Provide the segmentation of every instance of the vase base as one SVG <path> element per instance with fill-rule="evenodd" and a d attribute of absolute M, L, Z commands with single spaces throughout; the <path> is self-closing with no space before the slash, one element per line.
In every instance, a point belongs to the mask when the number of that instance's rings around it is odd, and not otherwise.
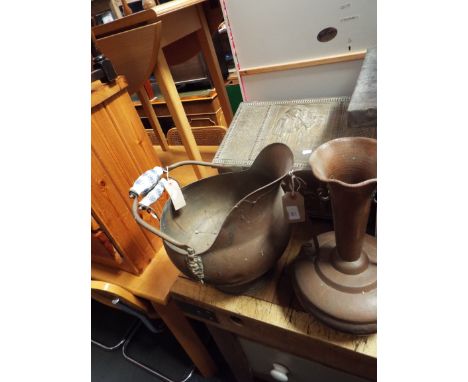
<path fill-rule="evenodd" d="M 312 243 L 308 243 L 302 247 L 301 251 L 293 265 L 292 279 L 295 292 L 298 299 L 304 309 L 335 329 L 355 334 L 368 334 L 377 332 L 377 273 L 376 238 L 369 235 L 365 236 L 361 257 L 366 257 L 367 266 L 358 273 L 345 273 L 335 264 L 336 252 L 335 232 L 331 231 L 318 236 L 319 249 L 317 251 Z M 358 261 L 362 263 L 362 258 Z"/>

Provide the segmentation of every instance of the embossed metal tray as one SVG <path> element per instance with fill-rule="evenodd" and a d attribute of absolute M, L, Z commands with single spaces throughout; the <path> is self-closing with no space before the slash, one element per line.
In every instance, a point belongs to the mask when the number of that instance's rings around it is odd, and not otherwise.
<path fill-rule="evenodd" d="M 294 169 L 310 169 L 308 162 L 310 155 L 320 144 L 335 138 L 349 136 L 362 136 L 376 138 L 376 129 L 363 127 L 347 127 L 347 109 L 351 97 L 335 97 L 284 101 L 248 102 L 241 103 L 227 132 L 214 158 L 213 163 L 234 167 L 248 167 L 263 148 L 271 143 L 280 142 L 289 146 L 294 153 Z"/>

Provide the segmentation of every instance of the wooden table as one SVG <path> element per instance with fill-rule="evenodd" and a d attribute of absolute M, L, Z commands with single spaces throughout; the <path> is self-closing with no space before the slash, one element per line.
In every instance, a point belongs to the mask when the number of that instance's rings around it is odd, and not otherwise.
<path fill-rule="evenodd" d="M 289 278 L 288 267 L 299 251 L 301 244 L 315 234 L 330 230 L 330 224 L 318 221 L 313 224 L 298 225 L 294 227 L 289 245 L 273 272 L 262 286 L 255 290 L 240 296 L 228 295 L 212 287 L 200 284 L 180 275 L 170 292 L 187 316 L 206 322 L 214 338 L 234 373 L 238 381 L 253 380 L 248 366 L 241 366 L 245 357 L 236 336 L 260 343 L 279 350 L 365 379 L 376 380 L 377 356 L 376 347 L 378 335 L 362 336 L 354 336 L 338 332 L 319 322 L 301 308 L 295 298 Z"/>
<path fill-rule="evenodd" d="M 195 34 L 199 43 L 212 80 L 219 98 L 226 122 L 229 126 L 233 116 L 223 79 L 212 41 L 203 5 L 206 0 L 176 0 L 159 5 L 147 10 L 135 13 L 110 23 L 97 26 L 92 29 L 98 39 L 117 32 L 156 22 L 162 20 L 162 33 L 161 48 L 167 46 L 193 33 Z M 195 160 L 201 160 L 201 156 L 190 128 L 190 125 L 178 94 L 162 49 L 161 49 L 158 58 L 154 74 L 162 92 L 174 122 L 181 136 L 189 158 Z M 195 170 L 199 178 L 205 176 L 205 169 L 198 166 Z"/>

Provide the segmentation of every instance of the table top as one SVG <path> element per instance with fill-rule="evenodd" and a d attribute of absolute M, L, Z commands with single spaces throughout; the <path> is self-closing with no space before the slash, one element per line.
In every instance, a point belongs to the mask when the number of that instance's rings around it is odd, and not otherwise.
<path fill-rule="evenodd" d="M 179 277 L 171 289 L 171 293 L 178 295 L 195 302 L 199 302 L 208 307 L 215 307 L 233 314 L 253 319 L 304 336 L 357 353 L 365 357 L 377 358 L 377 334 L 362 336 L 351 335 L 339 332 L 323 324 L 304 311 L 295 298 L 289 279 L 288 266 L 295 258 L 302 244 L 316 234 L 330 230 L 330 222 L 317 222 L 294 226 L 292 236 L 288 246 L 273 272 L 264 285 L 251 292 L 236 296 L 226 294 L 210 286 L 200 284 L 183 276 Z"/>
<path fill-rule="evenodd" d="M 170 16 L 179 15 L 185 16 L 193 14 L 184 12 L 185 11 L 191 9 L 195 6 L 208 0 L 174 0 L 169 2 L 157 5 L 149 9 L 134 13 L 109 23 L 97 25 L 92 28 L 92 29 L 97 39 L 108 35 L 146 24 L 156 22 L 162 19 L 165 21 L 163 32 L 163 36 L 168 32 L 169 24 L 174 24 L 175 19 Z M 190 24 L 189 20 L 185 20 Z"/>
<path fill-rule="evenodd" d="M 125 288 L 136 296 L 144 298 L 156 303 L 166 305 L 171 287 L 179 275 L 179 271 L 172 263 L 168 257 L 163 247 L 156 254 L 151 262 L 145 269 L 143 273 L 139 275 L 135 275 L 121 270 L 111 268 L 104 265 L 93 263 L 91 269 L 91 278 L 94 280 L 104 281 Z"/>

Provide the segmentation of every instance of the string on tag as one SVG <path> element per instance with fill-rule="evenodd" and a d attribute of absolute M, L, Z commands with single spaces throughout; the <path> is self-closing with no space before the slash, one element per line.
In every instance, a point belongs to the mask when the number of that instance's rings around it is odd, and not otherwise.
<path fill-rule="evenodd" d="M 289 173 L 291 181 L 290 185 L 291 191 L 291 197 L 295 197 L 295 192 L 299 192 L 299 191 L 303 186 L 305 189 L 306 183 L 302 178 L 301 178 L 295 175 L 292 170 Z M 297 190 L 296 187 L 296 181 L 297 183 Z"/>
<path fill-rule="evenodd" d="M 290 190 L 283 195 L 282 200 L 284 215 L 289 223 L 297 223 L 304 222 L 306 214 L 305 213 L 304 198 L 299 191 L 301 188 L 306 186 L 306 182 L 302 179 L 298 177 L 291 171 L 289 173 L 290 178 L 289 181 Z"/>
<path fill-rule="evenodd" d="M 298 182 L 298 187 L 296 191 L 299 191 L 301 188 L 302 187 L 305 189 L 307 186 L 306 180 L 305 182 L 301 177 L 297 176 L 295 176 L 295 177 Z"/>
<path fill-rule="evenodd" d="M 291 181 L 290 187 L 291 189 L 291 197 L 294 197 L 295 195 L 295 181 L 294 183 L 295 176 L 293 172 L 291 171 L 293 170 L 289 171 L 289 173 Z"/>

